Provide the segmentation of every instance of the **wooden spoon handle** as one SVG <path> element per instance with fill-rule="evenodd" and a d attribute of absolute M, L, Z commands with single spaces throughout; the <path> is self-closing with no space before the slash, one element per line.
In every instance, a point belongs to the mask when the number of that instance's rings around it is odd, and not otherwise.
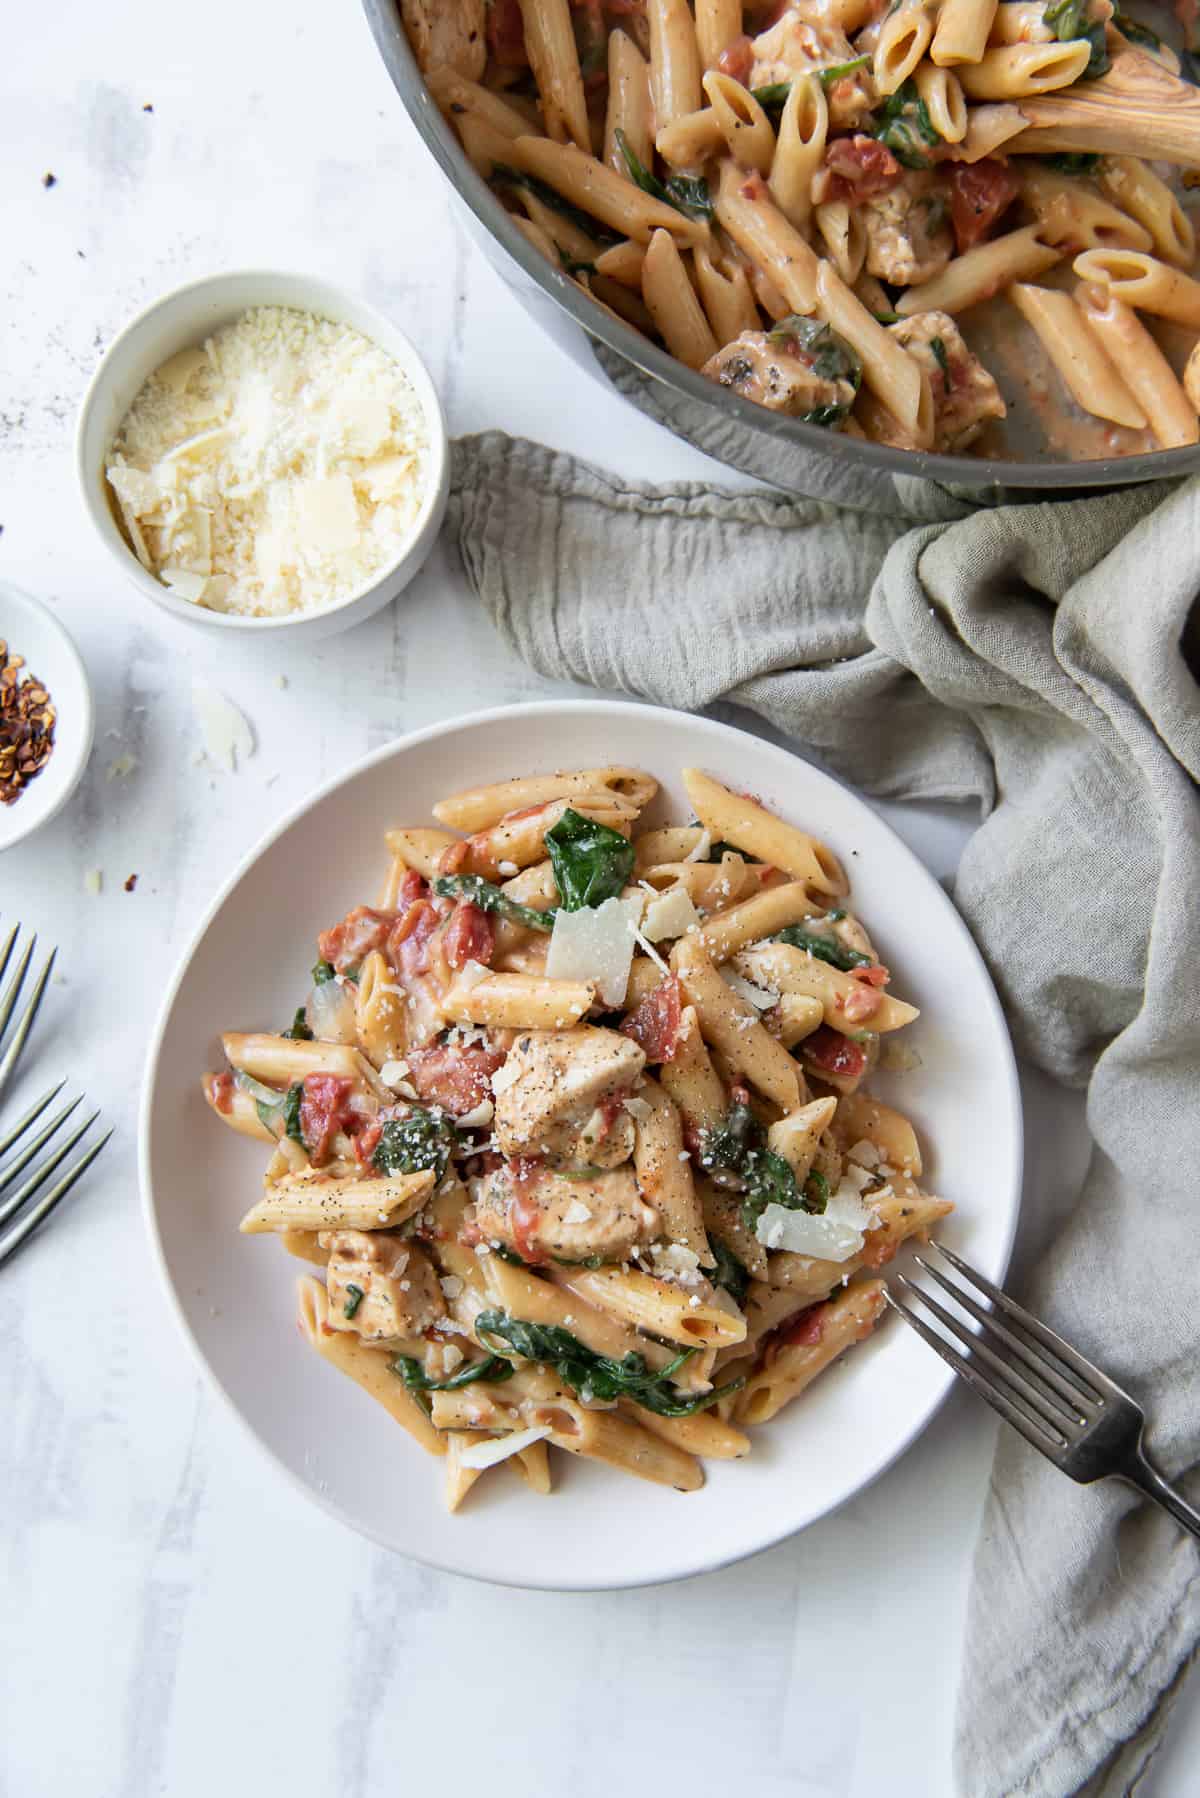
<path fill-rule="evenodd" d="M 1186 167 L 1200 167 L 1200 91 L 1165 69 L 1161 63 L 1133 48 L 1114 30 L 1109 37 L 1114 50 L 1111 70 L 1101 78 L 1019 103 L 1029 127 L 1003 146 L 1006 151 L 1034 153 L 1068 151 L 1121 153 L 1161 159 Z"/>

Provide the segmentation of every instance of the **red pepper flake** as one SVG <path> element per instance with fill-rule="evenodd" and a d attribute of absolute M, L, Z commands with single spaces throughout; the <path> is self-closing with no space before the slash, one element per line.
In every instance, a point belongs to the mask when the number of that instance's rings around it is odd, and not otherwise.
<path fill-rule="evenodd" d="M 20 798 L 26 786 L 44 767 L 53 751 L 57 713 L 44 684 L 29 673 L 22 675 L 25 664 L 24 657 L 10 654 L 7 643 L 0 639 L 0 803 L 11 804 Z"/>

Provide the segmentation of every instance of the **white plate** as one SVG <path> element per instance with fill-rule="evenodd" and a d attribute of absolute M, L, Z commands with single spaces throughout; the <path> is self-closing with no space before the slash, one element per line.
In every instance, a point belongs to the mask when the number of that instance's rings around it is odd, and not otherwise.
<path fill-rule="evenodd" d="M 306 1349 L 293 1326 L 295 1278 L 304 1270 L 266 1239 L 239 1238 L 236 1223 L 259 1188 L 264 1149 L 223 1129 L 209 1113 L 199 1090 L 202 1070 L 218 1065 L 221 1030 L 281 1026 L 305 994 L 318 930 L 376 894 L 385 868 L 384 827 L 426 821 L 432 801 L 456 789 L 525 772 L 619 761 L 648 768 L 666 787 L 652 816 L 684 822 L 689 814 L 677 770 L 699 764 L 820 835 L 842 858 L 853 879 L 853 897 L 894 976 L 894 991 L 923 1008 L 908 1038 L 922 1055 L 921 1069 L 877 1080 L 877 1089 L 911 1114 L 929 1151 L 925 1185 L 962 1206 L 943 1234 L 987 1274 L 1003 1277 L 1015 1227 L 1021 1171 L 1021 1116 L 1013 1056 L 995 992 L 967 931 L 934 879 L 860 799 L 787 752 L 717 723 L 627 703 L 579 701 L 508 708 L 425 730 L 379 750 L 274 828 L 219 895 L 171 982 L 149 1060 L 142 1107 L 141 1170 L 147 1221 L 174 1310 L 204 1369 L 265 1451 L 330 1513 L 387 1547 L 447 1570 L 531 1588 L 599 1589 L 663 1581 L 714 1568 L 777 1542 L 842 1503 L 893 1462 L 931 1418 L 953 1376 L 911 1333 L 886 1318 L 870 1342 L 822 1378 L 803 1401 L 755 1435 L 754 1453 L 742 1463 L 709 1463 L 705 1489 L 686 1496 L 558 1455 L 554 1497 L 536 1498 L 507 1470 L 483 1483 L 454 1518 L 442 1509 L 442 1471 L 369 1398 Z"/>

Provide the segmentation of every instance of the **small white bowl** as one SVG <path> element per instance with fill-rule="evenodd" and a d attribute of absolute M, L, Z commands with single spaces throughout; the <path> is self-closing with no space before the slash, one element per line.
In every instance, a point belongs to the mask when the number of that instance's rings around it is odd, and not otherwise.
<path fill-rule="evenodd" d="M 94 733 L 93 704 L 87 675 L 75 644 L 65 628 L 42 602 L 6 583 L 0 582 L 0 637 L 7 643 L 10 655 L 21 655 L 26 663 L 20 674 L 34 676 L 45 686 L 57 714 L 53 749 L 45 765 L 11 805 L 0 804 L 0 851 L 14 846 L 56 815 L 74 793 L 90 755 Z"/>
<path fill-rule="evenodd" d="M 76 462 L 85 508 L 100 538 L 129 582 L 170 617 L 204 628 L 244 635 L 282 633 L 312 641 L 338 633 L 368 618 L 394 599 L 419 571 L 431 551 L 444 515 L 449 485 L 448 435 L 440 403 L 429 373 L 409 340 L 384 314 L 323 280 L 301 274 L 253 270 L 210 276 L 171 291 L 131 321 L 107 350 L 85 395 L 77 429 Z M 148 377 L 180 350 L 198 345 L 252 307 L 283 306 L 327 318 L 358 331 L 394 359 L 407 376 L 425 413 L 429 440 L 428 485 L 418 516 L 398 559 L 370 581 L 332 605 L 317 610 L 260 618 L 220 613 L 179 598 L 143 568 L 118 527 L 104 473 L 108 452 L 132 403 Z"/>

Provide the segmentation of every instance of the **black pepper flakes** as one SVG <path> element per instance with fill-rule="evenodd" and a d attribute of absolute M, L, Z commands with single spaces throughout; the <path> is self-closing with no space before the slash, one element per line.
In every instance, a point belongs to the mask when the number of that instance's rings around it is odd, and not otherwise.
<path fill-rule="evenodd" d="M 57 185 L 57 177 L 51 172 L 46 172 L 42 178 L 42 182 L 43 188 L 49 190 Z"/>

